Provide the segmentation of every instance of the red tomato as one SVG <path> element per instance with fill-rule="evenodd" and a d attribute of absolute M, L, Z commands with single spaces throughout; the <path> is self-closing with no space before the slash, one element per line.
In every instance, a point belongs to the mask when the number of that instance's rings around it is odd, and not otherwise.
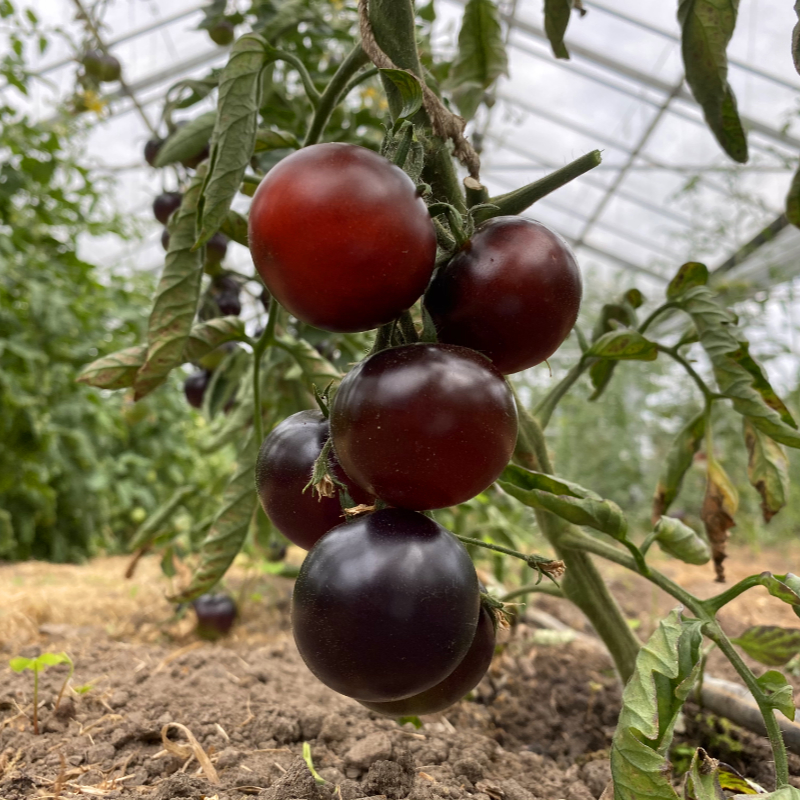
<path fill-rule="evenodd" d="M 416 301 L 425 290 L 433 270 L 436 250 L 435 232 L 425 204 L 408 175 L 381 156 L 360 146 L 340 143 L 324 143 L 302 149 L 277 164 L 262 181 L 255 194 L 249 217 L 249 243 L 254 264 L 268 289 L 286 309 L 302 321 L 328 331 L 347 332 L 369 330 L 394 319 Z"/>
<path fill-rule="evenodd" d="M 440 341 L 472 348 L 489 357 L 501 372 L 509 375 L 540 363 L 551 356 L 568 336 L 576 321 L 581 302 L 582 286 L 579 268 L 572 252 L 560 237 L 540 223 L 509 216 L 491 219 L 479 227 L 468 244 L 446 265 L 438 271 L 425 296 L 425 303 L 436 325 Z"/>
<path fill-rule="evenodd" d="M 517 417 L 514 399 L 504 378 L 488 360 L 471 349 L 443 344 L 415 344 L 383 350 L 360 363 L 344 378 L 336 394 L 331 411 L 331 436 L 339 462 L 349 477 L 365 490 L 393 506 L 415 510 L 435 509 L 464 502 L 488 487 L 500 474 L 513 454 L 517 433 Z"/>

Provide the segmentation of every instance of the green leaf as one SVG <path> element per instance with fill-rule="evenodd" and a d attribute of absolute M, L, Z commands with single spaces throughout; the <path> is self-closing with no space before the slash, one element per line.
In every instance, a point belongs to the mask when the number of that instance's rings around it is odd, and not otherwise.
<path fill-rule="evenodd" d="M 766 790 L 741 775 L 738 771 L 728 764 L 720 762 L 718 772 L 719 781 L 722 788 L 729 791 L 740 791 L 745 795 L 766 794 Z"/>
<path fill-rule="evenodd" d="M 768 572 L 764 572 L 759 575 L 759 585 L 764 586 L 770 594 L 795 607 L 795 612 L 800 617 L 800 578 L 792 573 L 788 573 L 784 575 L 774 575 Z"/>
<path fill-rule="evenodd" d="M 667 456 L 664 467 L 656 487 L 653 503 L 652 520 L 654 524 L 668 509 L 678 494 L 680 490 L 684 476 L 693 463 L 694 456 L 702 443 L 705 432 L 706 419 L 704 413 L 700 413 L 683 427 L 674 441 Z"/>
<path fill-rule="evenodd" d="M 796 227 L 800 227 L 800 168 L 799 166 L 793 177 L 786 199 L 786 215 L 790 223 Z M 796 33 L 800 27 L 800 22 L 795 28 Z"/>
<path fill-rule="evenodd" d="M 9 666 L 12 671 L 16 673 L 21 673 L 26 670 L 34 668 L 34 659 L 32 659 L 21 657 L 17 657 L 9 660 Z"/>
<path fill-rule="evenodd" d="M 197 491 L 195 486 L 182 486 L 173 495 L 147 518 L 135 533 L 131 542 L 128 546 L 129 551 L 134 551 L 150 544 L 158 534 L 165 523 L 170 519 L 181 504 L 189 497 Z"/>
<path fill-rule="evenodd" d="M 210 166 L 203 188 L 203 197 L 198 209 L 198 246 L 207 242 L 220 227 L 240 186 L 246 169 L 254 152 L 257 134 L 260 99 L 260 76 L 269 59 L 268 54 L 272 49 L 260 35 L 246 34 L 234 42 L 229 60 L 220 78 L 217 117 L 211 141 Z"/>
<path fill-rule="evenodd" d="M 315 385 L 319 391 L 323 391 L 330 385 L 331 381 L 339 381 L 342 375 L 333 365 L 322 356 L 316 348 L 303 339 L 297 339 L 287 334 L 276 336 L 276 345 L 290 354 L 294 359 L 307 383 Z"/>
<path fill-rule="evenodd" d="M 768 794 L 759 795 L 760 800 L 800 800 L 800 790 L 789 786 Z M 746 800 L 750 795 L 735 795 L 730 797 L 730 800 Z"/>
<path fill-rule="evenodd" d="M 793 688 L 784 675 L 776 670 L 770 670 L 758 678 L 757 682 L 767 694 L 770 706 L 787 717 L 790 721 L 794 721 L 796 713 L 793 697 Z"/>
<path fill-rule="evenodd" d="M 656 800 L 676 800 L 677 796 L 670 782 L 667 755 L 678 715 L 700 671 L 701 622 L 681 619 L 680 609 L 672 612 L 661 623 L 637 656 L 635 671 L 624 690 L 622 700 L 623 705 L 611 749 L 611 767 L 615 790 L 615 800 L 641 800 L 644 796 Z"/>
<path fill-rule="evenodd" d="M 785 664 L 800 652 L 800 629 L 789 629 L 778 626 L 768 626 L 761 625 L 748 628 L 741 636 L 731 640 L 742 648 L 749 656 L 759 662 L 768 666 L 780 666 Z"/>
<path fill-rule="evenodd" d="M 698 748 L 695 753 L 685 780 L 683 792 L 684 800 L 726 800 L 719 782 L 719 762 L 709 756 L 702 748 Z"/>
<path fill-rule="evenodd" d="M 398 725 L 402 726 L 407 723 L 410 723 L 414 728 L 418 730 L 422 728 L 423 724 L 419 717 L 411 715 L 413 716 L 405 716 L 397 718 Z"/>
<path fill-rule="evenodd" d="M 277 149 L 299 149 L 301 146 L 297 138 L 291 132 L 260 129 L 256 133 L 255 148 L 255 153 L 265 152 Z"/>
<path fill-rule="evenodd" d="M 726 549 L 730 528 L 735 526 L 735 515 L 738 508 L 739 498 L 738 491 L 728 475 L 712 454 L 707 452 L 707 480 L 701 515 L 710 543 L 718 581 L 725 581 L 723 562 L 727 556 Z"/>
<path fill-rule="evenodd" d="M 216 112 L 207 112 L 197 117 L 178 129 L 170 136 L 166 140 L 158 152 L 154 165 L 159 168 L 163 167 L 192 158 L 200 154 L 209 142 L 216 120 Z"/>
<path fill-rule="evenodd" d="M 164 382 L 172 369 L 183 362 L 183 352 L 191 331 L 198 305 L 203 269 L 200 252 L 193 252 L 197 206 L 204 174 L 201 168 L 183 196 L 181 207 L 171 216 L 169 224 L 170 240 L 164 268 L 159 283 L 148 326 L 148 349 L 145 362 L 137 374 L 134 384 L 136 400 L 140 399 Z"/>
<path fill-rule="evenodd" d="M 734 409 L 739 413 L 750 418 L 757 428 L 779 442 L 794 447 L 800 447 L 800 432 L 785 405 L 775 393 L 760 367 L 749 354 L 749 345 L 736 328 L 736 316 L 720 305 L 713 293 L 706 286 L 695 286 L 676 299 L 676 303 L 691 316 L 699 335 L 701 344 L 711 360 L 717 383 L 721 393 L 732 400 Z"/>
<path fill-rule="evenodd" d="M 711 554 L 708 543 L 697 534 L 693 529 L 676 519 L 666 516 L 661 516 L 655 526 L 656 540 L 663 551 L 687 564 L 701 565 L 706 563 L 710 560 Z"/>
<path fill-rule="evenodd" d="M 185 361 L 197 362 L 201 358 L 224 343 L 231 341 L 245 341 L 247 337 L 245 332 L 244 323 L 241 318 L 233 316 L 226 316 L 212 319 L 206 322 L 193 326 L 188 339 L 186 343 L 183 356 Z"/>
<path fill-rule="evenodd" d="M 227 213 L 220 227 L 220 231 L 234 241 L 246 247 L 249 247 L 248 238 L 248 220 L 237 212 L 231 209 Z"/>
<path fill-rule="evenodd" d="M 570 19 L 571 13 L 575 5 L 573 0 L 545 0 L 544 6 L 545 24 L 545 31 L 550 42 L 555 57 L 561 59 L 569 59 L 569 53 L 564 43 L 564 38 Z"/>
<path fill-rule="evenodd" d="M 689 289 L 698 286 L 706 285 L 709 277 L 709 272 L 707 266 L 699 262 L 687 262 L 681 266 L 676 274 L 667 287 L 666 294 L 668 300 L 671 300 L 681 295 Z"/>
<path fill-rule="evenodd" d="M 398 122 L 412 117 L 422 108 L 423 98 L 423 93 L 419 79 L 409 72 L 399 69 L 382 68 L 379 73 L 386 78 L 398 89 L 402 102 L 402 107 L 394 122 Z"/>
<path fill-rule="evenodd" d="M 612 360 L 636 360 L 651 361 L 657 358 L 658 352 L 656 344 L 648 340 L 636 330 L 630 329 L 619 329 L 607 332 L 596 340 L 587 351 L 586 355 Z"/>
<path fill-rule="evenodd" d="M 454 99 L 463 117 L 468 120 L 473 117 L 483 97 L 484 93 L 500 75 L 507 74 L 508 63 L 497 6 L 493 0 L 468 0 L 464 13 L 458 39 L 458 54 L 450 69 L 448 86 L 453 92 Z"/>
<path fill-rule="evenodd" d="M 621 509 L 612 501 L 604 500 L 598 495 L 576 484 L 539 472 L 533 472 L 513 464 L 506 467 L 498 482 L 505 491 L 529 507 L 545 509 L 575 524 L 591 527 L 608 534 L 618 540 L 625 540 L 627 531 L 627 521 Z"/>
<path fill-rule="evenodd" d="M 798 17 L 798 21 L 793 28 L 792 37 L 792 55 L 796 71 L 800 74 L 800 0 L 796 0 L 794 7 L 795 13 Z"/>
<path fill-rule="evenodd" d="M 739 0 L 679 0 L 678 19 L 682 32 L 682 52 L 686 80 L 695 99 L 703 110 L 706 121 L 721 146 L 732 159 L 740 163 L 746 162 L 748 158 L 747 140 L 738 114 L 735 96 L 727 80 L 728 68 L 726 49 L 735 28 Z"/>
<path fill-rule="evenodd" d="M 748 451 L 748 479 L 752 486 L 757 489 L 762 498 L 762 514 L 766 523 L 787 504 L 790 485 L 789 474 L 789 464 L 787 456 L 781 445 L 756 429 L 748 417 L 744 417 L 743 422 L 745 443 Z"/>
<path fill-rule="evenodd" d="M 76 380 L 81 383 L 109 390 L 125 388 L 133 385 L 137 374 L 146 359 L 147 349 L 146 345 L 137 345 L 100 358 L 82 368 Z"/>
<path fill-rule="evenodd" d="M 251 431 L 246 438 L 238 455 L 237 468 L 225 489 L 221 507 L 199 551 L 200 562 L 188 587 L 172 598 L 173 602 L 189 601 L 207 592 L 222 578 L 243 545 L 258 501 L 253 479 L 258 448 Z"/>

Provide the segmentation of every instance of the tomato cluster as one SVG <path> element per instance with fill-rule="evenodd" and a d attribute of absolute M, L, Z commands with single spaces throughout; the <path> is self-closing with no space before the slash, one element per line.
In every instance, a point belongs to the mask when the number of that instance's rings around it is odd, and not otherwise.
<path fill-rule="evenodd" d="M 475 686 L 488 668 L 496 642 L 494 613 L 481 605 L 479 585 L 470 557 L 460 541 L 422 512 L 462 503 L 492 485 L 511 458 L 517 437 L 516 405 L 504 375 L 543 361 L 558 348 L 574 324 L 580 302 L 580 272 L 567 246 L 543 225 L 512 217 L 496 218 L 478 228 L 468 243 L 434 274 L 436 233 L 424 203 L 406 174 L 375 153 L 347 144 L 325 144 L 308 147 L 279 162 L 258 186 L 249 218 L 249 240 L 254 263 L 269 292 L 302 322 L 335 332 L 367 330 L 393 321 L 422 297 L 439 333 L 439 343 L 398 343 L 373 353 L 345 375 L 330 406 L 330 420 L 319 412 L 303 411 L 283 421 L 264 440 L 257 460 L 256 483 L 265 514 L 288 539 L 309 551 L 295 584 L 292 614 L 294 637 L 307 666 L 328 686 L 387 716 L 430 713 L 446 708 Z M 349 520 L 342 511 L 355 505 Z"/>

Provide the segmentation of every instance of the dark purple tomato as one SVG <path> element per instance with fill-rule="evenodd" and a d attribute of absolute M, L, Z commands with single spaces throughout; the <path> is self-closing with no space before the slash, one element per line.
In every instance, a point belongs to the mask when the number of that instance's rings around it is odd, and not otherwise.
<path fill-rule="evenodd" d="M 292 542 L 305 550 L 310 550 L 322 536 L 345 520 L 337 492 L 335 497 L 319 497 L 316 491 L 303 490 L 310 480 L 315 462 L 329 436 L 329 423 L 319 411 L 300 411 L 281 422 L 265 439 L 259 451 L 256 467 L 256 487 L 265 513 L 278 530 Z M 332 463 L 334 475 L 348 487 L 348 491 L 355 504 L 370 503 L 372 498 L 351 482 L 336 464 Z"/>
<path fill-rule="evenodd" d="M 145 160 L 151 167 L 155 166 L 155 162 L 159 152 L 165 140 L 155 137 L 157 138 L 152 138 L 147 141 L 144 148 L 144 156 Z"/>
<path fill-rule="evenodd" d="M 238 316 L 241 312 L 241 302 L 238 293 L 230 292 L 223 292 L 217 296 L 216 301 L 221 313 L 227 316 Z"/>
<path fill-rule="evenodd" d="M 556 234 L 540 223 L 509 216 L 491 219 L 479 227 L 468 244 L 447 264 L 438 271 L 425 296 L 425 303 L 435 323 L 440 341 L 472 348 L 489 357 L 501 372 L 509 375 L 540 363 L 551 356 L 567 337 L 575 324 L 581 303 L 582 285 L 579 267 L 568 245 Z"/>
<path fill-rule="evenodd" d="M 428 284 L 434 265 L 436 246 L 435 231 L 424 202 L 416 193 L 415 184 L 403 171 L 379 155 L 363 147 L 341 143 L 323 143 L 301 149 L 278 163 L 259 184 L 252 203 L 249 219 L 249 242 L 254 263 L 264 283 L 279 302 L 302 322 L 339 333 L 367 330 L 391 321 L 417 300 Z"/>
<path fill-rule="evenodd" d="M 170 217 L 181 205 L 182 195 L 178 192 L 166 192 L 157 196 L 153 203 L 153 212 L 155 217 L 162 225 L 166 225 Z"/>
<path fill-rule="evenodd" d="M 475 569 L 463 545 L 447 530 L 422 514 L 400 509 L 384 509 L 340 525 L 321 538 L 304 560 L 295 585 L 292 607 L 293 633 L 300 653 L 310 670 L 331 689 L 361 701 L 385 702 L 415 695 L 441 682 L 459 665 L 474 639 L 481 602 Z"/>
<path fill-rule="evenodd" d="M 467 348 L 443 344 L 413 344 L 381 351 L 358 364 L 343 380 L 337 392 L 331 411 L 331 433 L 338 460 L 349 477 L 367 491 L 391 505 L 420 511 L 463 503 L 488 487 L 500 474 L 513 454 L 517 433 L 517 417 L 514 399 L 504 378 L 486 358 Z"/>
<path fill-rule="evenodd" d="M 206 370 L 201 370 L 190 375 L 185 379 L 184 386 L 184 392 L 187 400 L 190 405 L 198 409 L 202 407 L 204 395 L 209 382 L 211 373 Z"/>
<path fill-rule="evenodd" d="M 205 594 L 194 600 L 192 604 L 196 613 L 198 623 L 196 631 L 200 638 L 208 640 L 215 640 L 224 636 L 229 633 L 237 617 L 237 608 L 233 599 L 226 595 L 220 594 Z"/>
<path fill-rule="evenodd" d="M 218 232 L 213 235 L 206 245 L 206 262 L 213 264 L 217 264 L 221 263 L 227 253 L 228 241 L 228 237 L 223 234 Z"/>
<path fill-rule="evenodd" d="M 221 46 L 225 46 L 231 44 L 234 38 L 234 27 L 230 21 L 223 19 L 215 23 L 208 31 L 210 37 L 214 43 Z"/>
<path fill-rule="evenodd" d="M 442 681 L 426 691 L 404 699 L 382 703 L 361 701 L 363 705 L 372 710 L 390 717 L 415 716 L 436 713 L 449 707 L 462 698 L 479 683 L 490 666 L 494 652 L 496 636 L 491 612 L 485 608 L 481 608 L 477 629 L 472 644 L 464 657 L 455 669 Z"/>
<path fill-rule="evenodd" d="M 161 243 L 164 250 L 168 252 L 169 246 L 170 236 L 168 228 L 165 226 L 162 231 L 161 238 Z"/>

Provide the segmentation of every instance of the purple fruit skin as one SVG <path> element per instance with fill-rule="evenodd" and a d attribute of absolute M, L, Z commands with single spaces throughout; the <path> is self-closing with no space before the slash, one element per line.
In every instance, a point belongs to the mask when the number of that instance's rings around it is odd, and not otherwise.
<path fill-rule="evenodd" d="M 195 408 L 200 409 L 203 403 L 203 398 L 210 379 L 210 372 L 206 370 L 202 370 L 194 373 L 186 378 L 184 385 L 184 390 L 186 398 L 190 405 Z"/>
<path fill-rule="evenodd" d="M 228 634 L 233 626 L 238 614 L 236 604 L 229 596 L 221 594 L 204 594 L 192 602 L 198 620 L 197 633 L 200 638 L 213 640 Z"/>
<path fill-rule="evenodd" d="M 166 225 L 172 213 L 180 207 L 182 196 L 179 192 L 167 192 L 161 194 L 156 197 L 153 203 L 153 212 L 155 217 L 162 225 Z"/>

